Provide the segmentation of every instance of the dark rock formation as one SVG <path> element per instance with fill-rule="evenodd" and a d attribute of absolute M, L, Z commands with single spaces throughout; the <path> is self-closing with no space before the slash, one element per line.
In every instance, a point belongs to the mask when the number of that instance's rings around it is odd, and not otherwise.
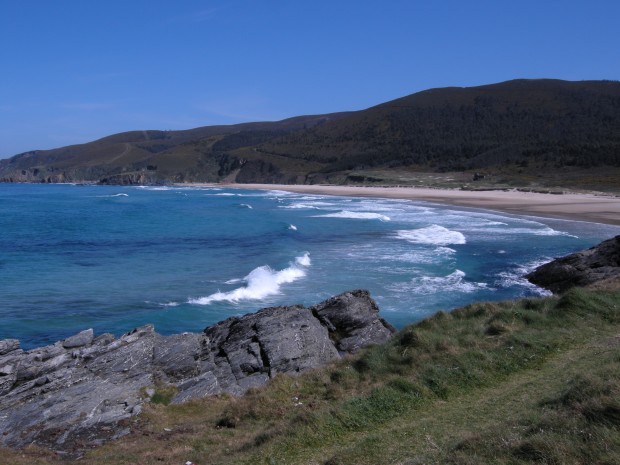
<path fill-rule="evenodd" d="M 332 298 L 311 308 L 300 306 L 266 308 L 256 313 L 228 319 L 208 328 L 202 333 L 186 333 L 162 337 L 149 325 L 138 328 L 117 339 L 109 333 L 95 337 L 90 329 L 51 345 L 27 351 L 20 350 L 18 340 L 0 340 L 0 444 L 15 447 L 35 443 L 61 451 L 74 452 L 126 434 L 129 430 L 129 419 L 137 414 L 161 384 L 174 386 L 177 390 L 173 403 L 220 393 L 243 394 L 248 388 L 262 386 L 277 373 L 295 374 L 318 367 L 369 344 L 385 342 L 395 330 L 378 315 L 378 308 L 366 290 L 355 290 Z"/>
<path fill-rule="evenodd" d="M 525 277 L 531 282 L 555 293 L 564 292 L 572 287 L 590 285 L 602 281 L 620 277 L 620 235 L 607 240 L 592 248 L 563 257 L 541 266 Z"/>

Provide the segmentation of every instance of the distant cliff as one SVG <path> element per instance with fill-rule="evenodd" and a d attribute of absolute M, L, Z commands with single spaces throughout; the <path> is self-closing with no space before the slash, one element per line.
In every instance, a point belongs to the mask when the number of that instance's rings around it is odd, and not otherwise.
<path fill-rule="evenodd" d="M 492 176 L 495 182 L 550 185 L 567 185 L 591 189 L 620 189 L 620 81 L 583 81 L 543 80 L 516 80 L 480 87 L 431 89 L 360 111 L 299 117 L 276 122 L 249 123 L 229 126 L 211 126 L 182 131 L 135 131 L 113 135 L 93 142 L 50 150 L 28 152 L 0 162 L 0 180 L 7 182 L 98 182 L 112 184 L 156 184 L 173 182 L 306 183 L 403 183 L 396 173 L 435 172 L 465 172 L 479 180 Z"/>
<path fill-rule="evenodd" d="M 162 388 L 172 393 L 172 403 L 223 393 L 241 395 L 249 388 L 262 386 L 278 373 L 294 374 L 319 367 L 368 345 L 386 342 L 395 330 L 378 315 L 378 308 L 366 290 L 358 290 L 345 293 L 309 308 L 301 306 L 267 308 L 253 314 L 230 318 L 206 329 L 203 333 L 186 333 L 162 337 L 149 325 L 138 328 L 116 339 L 108 333 L 95 337 L 91 328 L 52 345 L 23 352 L 15 339 L 0 340 L 0 444 L 13 447 L 22 447 L 32 443 L 67 452 L 88 448 L 128 433 L 129 419 L 140 412 L 144 402 L 148 402 Z"/>

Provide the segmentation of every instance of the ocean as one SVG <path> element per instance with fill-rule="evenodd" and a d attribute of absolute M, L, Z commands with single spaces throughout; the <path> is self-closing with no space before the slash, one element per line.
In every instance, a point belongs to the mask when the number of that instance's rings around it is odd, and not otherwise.
<path fill-rule="evenodd" d="M 619 226 L 510 215 L 478 209 L 459 208 L 426 202 L 297 194 L 284 192 L 199 187 L 137 187 L 15 184 L 0 184 L 0 338 L 18 338 L 25 349 L 48 344 L 87 328 L 119 335 L 141 324 L 152 323 L 161 334 L 200 330 L 225 318 L 276 305 L 313 304 L 347 290 L 366 287 L 377 301 L 383 317 L 399 328 L 441 310 L 448 310 L 476 301 L 545 295 L 545 291 L 528 283 L 522 276 L 535 267 L 558 256 L 591 246 L 620 233 Z"/>

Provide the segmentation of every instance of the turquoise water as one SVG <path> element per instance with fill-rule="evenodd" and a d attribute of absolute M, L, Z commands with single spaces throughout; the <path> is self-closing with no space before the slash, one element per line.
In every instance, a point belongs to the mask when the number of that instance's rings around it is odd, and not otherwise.
<path fill-rule="evenodd" d="M 194 188 L 152 188 L 97 186 L 0 184 L 0 338 L 19 338 L 25 348 L 50 343 L 92 326 L 97 333 L 110 332 L 118 335 L 138 325 L 153 323 L 161 334 L 200 330 L 222 319 L 274 305 L 311 304 L 345 290 L 367 287 L 378 302 L 383 316 L 398 328 L 440 310 L 448 310 L 476 300 L 498 300 L 543 293 L 521 277 L 539 263 L 595 244 L 620 232 L 620 227 L 588 223 L 515 216 L 474 209 L 462 209 L 423 202 L 291 194 L 283 192 Z"/>

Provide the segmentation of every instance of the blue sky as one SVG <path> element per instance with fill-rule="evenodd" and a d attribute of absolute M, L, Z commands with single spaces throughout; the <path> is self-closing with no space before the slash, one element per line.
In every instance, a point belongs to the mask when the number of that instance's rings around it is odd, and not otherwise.
<path fill-rule="evenodd" d="M 32 149 L 47 149 L 91 140 L 122 131 L 145 129 L 184 129 L 205 125 L 281 119 L 292 116 L 360 109 L 433 87 L 482 85 L 517 78 L 620 79 L 620 4 L 617 0 L 519 1 L 315 0 L 311 2 L 286 0 L 105 0 L 0 0 L 0 159 Z"/>

